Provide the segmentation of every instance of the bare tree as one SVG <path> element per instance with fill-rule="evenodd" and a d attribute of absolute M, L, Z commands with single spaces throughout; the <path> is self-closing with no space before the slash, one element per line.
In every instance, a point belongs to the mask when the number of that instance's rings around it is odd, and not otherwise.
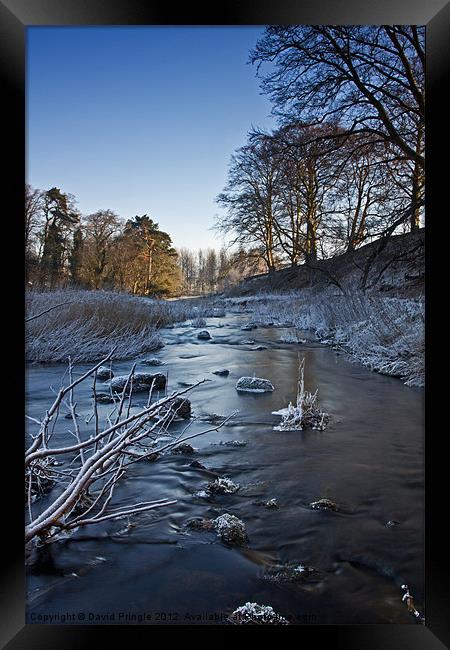
<path fill-rule="evenodd" d="M 83 226 L 85 235 L 83 261 L 83 274 L 85 278 L 93 288 L 98 289 L 102 286 L 106 277 L 108 270 L 108 266 L 111 262 L 110 256 L 111 250 L 114 245 L 114 239 L 120 231 L 121 222 L 117 214 L 110 210 L 100 210 L 83 218 Z"/>
<path fill-rule="evenodd" d="M 109 520 L 114 520 L 177 503 L 171 498 L 135 503 L 127 506 L 113 507 L 112 502 L 116 487 L 125 475 L 129 465 L 142 460 L 156 457 L 163 452 L 177 445 L 223 426 L 229 418 L 209 430 L 186 435 L 188 426 L 171 442 L 151 447 L 150 442 L 159 434 L 167 428 L 176 415 L 183 400 L 180 396 L 202 383 L 152 402 L 154 381 L 150 389 L 146 407 L 136 412 L 131 412 L 133 390 L 134 366 L 130 373 L 120 394 L 111 392 L 111 401 L 115 402 L 114 409 L 107 415 L 106 422 L 102 427 L 98 411 L 96 381 L 98 368 L 111 360 L 114 350 L 109 355 L 77 379 L 73 379 L 73 367 L 70 361 L 68 371 L 69 385 L 60 389 L 53 403 L 41 421 L 29 418 L 39 426 L 25 455 L 25 492 L 28 514 L 25 536 L 27 542 L 34 540 L 46 543 L 81 527 Z M 76 414 L 75 387 L 93 375 L 93 412 L 90 419 L 93 423 L 93 431 L 89 437 L 82 437 Z M 67 409 L 72 421 L 74 443 L 61 446 L 52 444 L 56 421 L 64 405 Z M 36 515 L 33 511 L 33 503 L 39 496 L 50 491 L 56 484 L 59 488 L 55 497 Z M 55 459 L 59 455 L 71 459 L 67 469 L 55 469 Z"/>
<path fill-rule="evenodd" d="M 416 162 L 420 169 L 424 169 L 424 141 L 417 133 L 424 124 L 424 64 L 424 29 L 413 25 L 379 26 L 268 26 L 264 35 L 250 55 L 250 60 L 255 63 L 275 62 L 275 68 L 263 78 L 263 89 L 274 101 L 276 114 L 290 121 L 294 117 L 305 121 L 319 123 L 330 118 L 335 119 L 350 133 L 368 133 L 377 141 L 382 140 L 395 147 L 398 156 Z"/>
<path fill-rule="evenodd" d="M 227 215 L 218 219 L 216 227 L 223 232 L 232 235 L 232 244 L 245 245 L 259 249 L 261 256 L 266 263 L 269 273 L 275 270 L 276 253 L 275 224 L 277 205 L 276 185 L 278 172 L 278 165 L 269 141 L 264 135 L 256 132 L 250 135 L 248 144 L 241 148 L 232 156 L 227 185 L 222 193 L 216 199 L 218 203 L 227 209 Z"/>

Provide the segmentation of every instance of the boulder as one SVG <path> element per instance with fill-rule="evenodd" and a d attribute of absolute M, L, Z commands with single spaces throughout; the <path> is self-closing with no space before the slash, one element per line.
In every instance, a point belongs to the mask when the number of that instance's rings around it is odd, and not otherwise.
<path fill-rule="evenodd" d="M 195 460 L 190 463 L 189 466 L 194 468 L 201 469 L 205 470 L 206 468 L 204 465 L 199 462 L 200 461 Z"/>
<path fill-rule="evenodd" d="M 160 390 L 165 388 L 166 384 L 166 376 L 161 373 L 154 374 L 138 372 L 133 375 L 132 382 L 132 388 L 133 392 L 150 390 L 154 381 L 153 390 Z M 124 375 L 115 377 L 109 381 L 109 385 L 114 392 L 121 392 L 124 388 L 128 379 L 128 375 Z"/>
<path fill-rule="evenodd" d="M 97 403 L 104 404 L 110 404 L 115 402 L 115 399 L 110 395 L 112 394 L 102 393 L 96 393 L 95 399 Z"/>
<path fill-rule="evenodd" d="M 191 403 L 189 399 L 180 397 L 176 397 L 162 407 L 160 413 L 165 414 L 169 411 L 174 414 L 176 418 L 187 419 L 191 418 Z"/>
<path fill-rule="evenodd" d="M 257 329 L 257 325 L 254 323 L 250 323 L 243 325 L 241 328 L 242 331 L 250 331 L 256 329 Z"/>
<path fill-rule="evenodd" d="M 212 339 L 211 335 L 210 334 L 207 330 L 202 330 L 197 334 L 197 338 L 201 340 L 208 340 Z"/>
<path fill-rule="evenodd" d="M 235 516 L 228 513 L 223 514 L 211 521 L 218 536 L 225 542 L 232 545 L 241 546 L 247 543 L 248 539 L 244 523 Z"/>
<path fill-rule="evenodd" d="M 140 361 L 142 364 L 150 366 L 159 366 L 164 365 L 164 362 L 162 360 L 155 358 L 151 358 Z"/>
<path fill-rule="evenodd" d="M 323 498 L 319 500 L 311 503 L 310 502 L 310 507 L 313 509 L 326 510 L 338 511 L 339 509 L 336 503 L 327 498 Z"/>
<path fill-rule="evenodd" d="M 172 451 L 173 454 L 191 454 L 195 453 L 195 452 L 194 448 L 190 445 L 186 443 L 183 443 L 173 448 Z"/>
<path fill-rule="evenodd" d="M 205 530 L 210 531 L 214 530 L 214 525 L 212 521 L 208 519 L 193 519 L 187 522 L 187 527 L 191 528 L 195 530 Z"/>
<path fill-rule="evenodd" d="M 101 366 L 97 369 L 96 374 L 97 378 L 101 380 L 109 380 L 113 378 L 114 374 L 110 368 L 106 366 Z"/>
<path fill-rule="evenodd" d="M 232 480 L 227 477 L 218 477 L 214 482 L 210 482 L 206 487 L 206 491 L 211 494 L 232 494 L 238 491 L 240 487 L 240 484 L 235 484 Z"/>
<path fill-rule="evenodd" d="M 239 447 L 243 447 L 247 445 L 247 441 L 235 440 L 230 440 L 226 441 L 221 441 L 217 444 L 227 446 Z"/>
<path fill-rule="evenodd" d="M 220 370 L 213 371 L 212 375 L 213 374 L 220 376 L 228 376 L 230 373 L 231 372 L 227 369 L 218 369 Z"/>
<path fill-rule="evenodd" d="M 261 393 L 266 392 L 270 392 L 274 390 L 274 386 L 268 379 L 253 377 L 241 377 L 236 384 L 236 390 L 240 391 Z"/>

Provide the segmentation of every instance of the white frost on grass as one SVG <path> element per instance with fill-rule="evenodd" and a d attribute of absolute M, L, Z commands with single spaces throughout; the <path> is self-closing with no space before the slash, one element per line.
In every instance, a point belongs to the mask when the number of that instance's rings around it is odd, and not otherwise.
<path fill-rule="evenodd" d="M 73 363 L 92 362 L 105 358 L 112 348 L 116 347 L 114 359 L 133 358 L 164 346 L 158 330 L 168 325 L 185 321 L 190 318 L 200 318 L 214 315 L 213 302 L 188 300 L 171 301 L 157 300 L 109 291 L 97 291 L 61 289 L 53 291 L 27 291 L 26 296 L 26 315 L 29 320 L 26 324 L 26 362 L 66 362 L 69 355 Z"/>
<path fill-rule="evenodd" d="M 281 336 L 279 340 L 280 342 L 292 344 L 304 344 L 306 343 L 306 339 L 300 337 L 298 333 L 299 332 L 293 331 L 295 332 L 290 332 Z"/>
<path fill-rule="evenodd" d="M 266 392 L 270 392 L 274 390 L 273 384 L 268 380 L 263 378 L 253 377 L 241 377 L 236 384 L 235 388 L 239 391 L 246 392 L 261 393 Z"/>
<path fill-rule="evenodd" d="M 425 354 L 424 335 L 424 298 L 407 298 L 389 297 L 361 291 L 356 285 L 349 284 L 343 293 L 337 294 L 335 289 L 330 288 L 319 292 L 307 290 L 282 294 L 261 294 L 239 298 L 231 298 L 227 301 L 230 306 L 240 307 L 260 324 L 287 322 L 297 330 L 311 330 L 322 343 L 336 346 L 347 353 L 356 361 L 380 373 L 401 378 L 407 386 L 424 386 L 424 358 Z"/>

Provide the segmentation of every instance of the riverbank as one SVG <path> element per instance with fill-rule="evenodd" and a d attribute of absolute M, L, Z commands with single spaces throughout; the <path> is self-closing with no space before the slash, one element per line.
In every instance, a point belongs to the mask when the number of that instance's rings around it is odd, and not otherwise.
<path fill-rule="evenodd" d="M 103 358 L 115 347 L 115 359 L 129 359 L 146 352 L 157 350 L 164 344 L 159 333 L 161 328 L 190 319 L 197 319 L 222 313 L 213 307 L 206 300 L 186 299 L 175 301 L 154 300 L 110 291 L 95 291 L 62 289 L 53 291 L 27 291 L 26 296 L 26 334 L 25 339 L 26 361 L 33 363 L 53 363 L 66 362 L 70 355 L 73 362 L 94 362 Z"/>

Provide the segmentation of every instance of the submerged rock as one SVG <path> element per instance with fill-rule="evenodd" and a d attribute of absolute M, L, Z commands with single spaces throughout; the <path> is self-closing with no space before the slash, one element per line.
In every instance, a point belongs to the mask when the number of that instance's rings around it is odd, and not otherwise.
<path fill-rule="evenodd" d="M 248 539 L 244 523 L 235 516 L 228 513 L 223 514 L 211 521 L 217 534 L 223 541 L 229 544 L 240 546 L 247 543 Z"/>
<path fill-rule="evenodd" d="M 176 397 L 162 407 L 160 413 L 164 415 L 170 412 L 174 414 L 176 418 L 187 419 L 191 418 L 191 403 L 189 399 L 180 397 Z"/>
<path fill-rule="evenodd" d="M 319 500 L 311 503 L 310 502 L 310 507 L 313 509 L 326 510 L 339 511 L 339 508 L 336 503 L 327 498 L 323 498 Z"/>
<path fill-rule="evenodd" d="M 154 382 L 153 386 L 154 390 L 160 390 L 165 388 L 166 384 L 166 376 L 160 372 L 155 374 L 138 372 L 134 374 L 130 384 L 132 383 L 132 391 L 135 392 L 149 390 Z M 109 381 L 109 385 L 113 391 L 119 392 L 124 389 L 128 379 L 128 375 L 124 375 L 115 377 Z"/>
<path fill-rule="evenodd" d="M 95 398 L 96 402 L 100 403 L 101 404 L 110 404 L 115 402 L 115 400 L 111 394 L 103 393 L 96 393 Z"/>
<path fill-rule="evenodd" d="M 279 509 L 279 506 L 276 498 L 273 498 L 266 501 L 262 500 L 258 500 L 253 503 L 258 506 L 263 506 L 268 509 Z"/>
<path fill-rule="evenodd" d="M 230 373 L 231 372 L 227 369 L 218 369 L 220 370 L 213 371 L 212 375 L 213 374 L 220 376 L 228 376 Z"/>
<path fill-rule="evenodd" d="M 211 335 L 210 334 L 207 330 L 202 330 L 197 334 L 197 338 L 201 340 L 208 340 L 212 339 Z"/>
<path fill-rule="evenodd" d="M 401 524 L 399 522 L 395 520 L 390 520 L 384 525 L 389 528 L 395 527 Z"/>
<path fill-rule="evenodd" d="M 106 366 L 101 366 L 97 369 L 96 374 L 97 378 L 101 380 L 108 380 L 113 378 L 114 374 L 110 368 Z"/>
<path fill-rule="evenodd" d="M 286 582 L 300 582 L 316 571 L 313 567 L 309 567 L 299 564 L 285 564 L 283 565 L 277 565 L 267 568 L 262 575 L 262 578 L 271 582 L 281 583 Z"/>
<path fill-rule="evenodd" d="M 273 384 L 267 379 L 254 377 L 241 377 L 238 381 L 235 386 L 238 391 L 255 392 L 270 392 L 274 390 Z"/>
<path fill-rule="evenodd" d="M 199 462 L 200 461 L 195 460 L 190 463 L 189 466 L 192 467 L 200 469 L 207 469 L 204 465 Z"/>
<path fill-rule="evenodd" d="M 250 323 L 243 325 L 241 328 L 242 331 L 250 331 L 256 329 L 257 329 L 257 325 L 254 323 Z"/>
<path fill-rule="evenodd" d="M 205 530 L 210 531 L 214 530 L 214 525 L 213 521 L 209 519 L 204 518 L 202 519 L 193 519 L 187 522 L 186 526 L 195 530 Z"/>
<path fill-rule="evenodd" d="M 183 443 L 173 448 L 172 451 L 173 454 L 191 454 L 195 453 L 195 452 L 194 448 L 190 445 L 186 443 Z"/>
<path fill-rule="evenodd" d="M 143 360 L 142 359 L 141 363 L 146 365 L 153 366 L 159 366 L 164 365 L 164 362 L 161 360 L 157 358 L 151 358 Z"/>
<path fill-rule="evenodd" d="M 234 440 L 231 440 L 227 441 L 221 441 L 217 444 L 224 446 L 243 447 L 247 445 L 247 441 Z"/>
<path fill-rule="evenodd" d="M 248 602 L 233 611 L 228 620 L 234 624 L 255 625 L 285 625 L 289 624 L 289 621 L 275 612 L 271 606 L 261 605 L 254 603 Z"/>

